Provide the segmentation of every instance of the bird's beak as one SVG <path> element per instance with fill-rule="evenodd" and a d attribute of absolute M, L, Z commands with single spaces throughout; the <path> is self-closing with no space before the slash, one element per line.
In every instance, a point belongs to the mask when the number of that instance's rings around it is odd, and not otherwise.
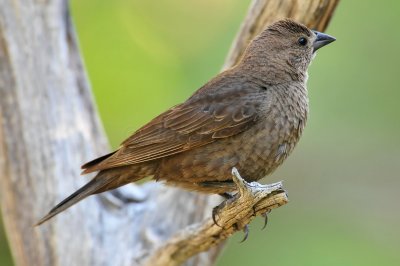
<path fill-rule="evenodd" d="M 316 36 L 316 38 L 313 44 L 313 50 L 314 52 L 318 50 L 320 48 L 336 40 L 335 38 L 331 36 L 317 31 L 313 31 Z"/>

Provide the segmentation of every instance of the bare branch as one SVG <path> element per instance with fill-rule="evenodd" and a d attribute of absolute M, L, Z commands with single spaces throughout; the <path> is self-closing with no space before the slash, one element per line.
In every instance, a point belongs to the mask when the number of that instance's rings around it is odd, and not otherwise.
<path fill-rule="evenodd" d="M 145 264 L 150 266 L 159 265 L 179 265 L 190 257 L 219 244 L 237 231 L 241 230 L 248 224 L 258 215 L 262 215 L 267 213 L 274 209 L 287 203 L 288 199 L 286 194 L 282 188 L 282 182 L 269 185 L 262 185 L 256 182 L 248 183 L 241 177 L 235 167 L 232 171 L 233 179 L 237 186 L 239 191 L 233 198 L 225 201 L 217 207 L 218 225 L 210 218 L 200 223 L 189 226 L 171 238 L 167 243 L 160 246 L 156 250 Z"/>
<path fill-rule="evenodd" d="M 48 209 L 82 185 L 86 181 L 79 177 L 79 164 L 107 152 L 107 142 L 98 117 L 81 60 L 73 26 L 70 21 L 67 2 L 59 0 L 37 1 L 22 1 L 20 5 L 11 0 L 0 0 L 0 204 L 6 230 L 16 265 L 22 266 L 29 265 L 57 266 L 78 265 L 139 265 L 154 258 L 153 252 L 164 258 L 173 258 L 172 264 L 181 262 L 192 255 L 208 248 L 218 241 L 219 245 L 187 261 L 184 265 L 212 265 L 222 247 L 224 239 L 236 230 L 240 230 L 253 217 L 253 213 L 239 204 L 241 199 L 221 210 L 218 221 L 224 228 L 220 228 L 210 223 L 211 208 L 218 204 L 217 197 L 194 194 L 173 188 L 168 188 L 157 183 L 149 183 L 139 187 L 130 186 L 120 192 L 130 191 L 134 198 L 145 198 L 144 203 L 130 204 L 114 198 L 109 194 L 89 198 L 48 223 L 38 228 L 31 227 Z M 249 41 L 270 23 L 283 17 L 291 17 L 313 28 L 324 30 L 339 0 L 254 0 L 224 66 L 229 68 L 237 61 Z M 259 196 L 247 200 L 256 207 L 257 214 L 275 206 L 270 201 L 283 202 L 284 193 L 273 194 L 262 200 L 256 200 Z M 185 227 L 205 219 L 204 223 L 187 228 Z M 247 192 L 243 191 L 241 198 L 246 199 Z M 198 243 L 198 249 L 193 248 L 193 243 Z M 207 234 L 212 237 L 204 238 L 201 234 Z"/>

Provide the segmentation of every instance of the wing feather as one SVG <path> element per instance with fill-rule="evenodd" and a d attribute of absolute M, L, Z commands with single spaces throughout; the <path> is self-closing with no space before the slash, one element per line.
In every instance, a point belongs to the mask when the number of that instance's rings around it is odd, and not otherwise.
<path fill-rule="evenodd" d="M 176 154 L 211 143 L 220 139 L 230 137 L 240 133 L 251 127 L 257 121 L 257 112 L 253 104 L 248 100 L 239 101 L 231 97 L 219 98 L 218 101 L 214 98 L 209 99 L 189 100 L 183 104 L 173 107 L 160 115 L 138 130 L 130 137 L 122 143 L 118 151 L 109 157 L 95 165 L 89 165 L 84 172 L 87 173 L 104 169 L 145 162 L 158 159 Z"/>

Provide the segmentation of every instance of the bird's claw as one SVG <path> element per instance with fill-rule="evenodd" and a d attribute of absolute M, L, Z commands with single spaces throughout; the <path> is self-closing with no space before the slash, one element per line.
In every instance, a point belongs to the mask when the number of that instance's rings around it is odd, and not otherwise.
<path fill-rule="evenodd" d="M 215 225 L 216 225 L 220 227 L 222 227 L 217 223 L 216 219 L 218 210 L 220 209 L 218 207 L 220 206 L 217 206 L 213 208 L 212 213 L 212 219 Z"/>
<path fill-rule="evenodd" d="M 264 224 L 261 230 L 264 230 L 266 227 L 268 223 L 268 215 L 271 211 L 272 210 L 268 210 L 268 211 L 261 215 L 264 217 Z"/>
<path fill-rule="evenodd" d="M 228 201 L 232 201 L 234 197 L 235 196 L 229 193 L 223 193 L 219 195 L 225 198 L 225 199 L 221 204 L 213 208 L 212 213 L 212 217 L 214 224 L 215 224 L 220 227 L 223 227 L 217 223 L 216 218 L 218 215 L 219 210 L 225 207 L 228 203 Z"/>
<path fill-rule="evenodd" d="M 249 235 L 249 225 L 245 225 L 243 229 L 244 234 L 245 234 L 243 238 L 240 242 L 241 243 L 242 243 L 247 240 L 247 239 Z"/>

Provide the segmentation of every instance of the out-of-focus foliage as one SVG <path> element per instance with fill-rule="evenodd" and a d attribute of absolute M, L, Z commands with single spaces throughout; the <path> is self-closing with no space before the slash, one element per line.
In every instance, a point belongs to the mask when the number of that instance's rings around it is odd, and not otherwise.
<path fill-rule="evenodd" d="M 400 55 L 400 35 L 398 33 L 400 1 L 341 1 L 327 32 L 337 38 L 336 42 L 320 50 L 310 69 L 309 87 L 311 108 L 309 121 L 303 137 L 295 152 L 279 170 L 264 182 L 271 182 L 283 179 L 291 200 L 290 204 L 271 213 L 267 230 L 259 232 L 263 222 L 259 219 L 250 225 L 250 237 L 245 243 L 239 244 L 241 233 L 232 238 L 217 265 L 349 265 L 398 265 L 400 258 L 400 215 L 398 205 L 400 201 L 400 89 L 398 84 Z M 111 143 L 115 147 L 133 131 L 167 108 L 183 100 L 219 71 L 230 44 L 246 11 L 249 1 L 221 0 L 184 1 L 94 0 L 72 0 L 72 12 L 78 31 L 82 50 L 100 113 Z M 0 245 L 0 265 L 11 265 L 2 239 Z"/>

